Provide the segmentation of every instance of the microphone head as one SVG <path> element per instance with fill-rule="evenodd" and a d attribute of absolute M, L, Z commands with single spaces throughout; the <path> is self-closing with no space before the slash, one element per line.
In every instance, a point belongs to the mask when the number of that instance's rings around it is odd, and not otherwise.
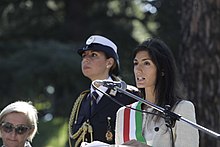
<path fill-rule="evenodd" d="M 124 81 L 120 81 L 121 83 L 121 89 L 126 90 L 127 89 L 127 85 Z"/>
<path fill-rule="evenodd" d="M 124 90 L 128 89 L 127 88 L 127 84 L 123 81 L 119 81 L 105 80 L 96 80 L 92 82 L 98 86 L 104 86 L 110 88 L 112 88 L 116 86 Z"/>

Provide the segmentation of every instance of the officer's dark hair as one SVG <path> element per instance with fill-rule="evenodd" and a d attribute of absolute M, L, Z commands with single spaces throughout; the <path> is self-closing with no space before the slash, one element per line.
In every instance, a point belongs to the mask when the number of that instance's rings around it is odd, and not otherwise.
<path fill-rule="evenodd" d="M 119 72 L 120 68 L 119 70 L 119 63 L 117 66 L 117 61 L 112 57 L 104 52 L 103 52 L 105 55 L 107 59 L 112 58 L 114 59 L 114 63 L 110 69 L 109 71 L 109 75 L 112 76 L 113 75 L 114 76 L 118 76 L 120 71 Z"/>
<path fill-rule="evenodd" d="M 174 57 L 170 49 L 162 40 L 156 38 L 152 38 L 147 40 L 146 40 L 142 43 L 136 47 L 133 53 L 133 59 L 134 59 L 137 53 L 141 51 L 147 51 L 152 60 L 152 61 L 156 66 L 157 70 L 156 81 L 155 89 L 156 97 L 156 104 L 159 106 L 163 107 L 166 105 L 170 105 L 172 109 L 175 104 L 176 103 L 185 96 L 183 93 L 182 85 L 178 79 L 178 74 L 176 65 Z M 145 97 L 145 93 L 144 89 L 140 89 L 140 90 Z"/>

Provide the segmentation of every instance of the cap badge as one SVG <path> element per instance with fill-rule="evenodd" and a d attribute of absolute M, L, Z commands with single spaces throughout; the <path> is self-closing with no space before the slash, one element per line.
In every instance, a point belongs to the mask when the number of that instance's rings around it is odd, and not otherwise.
<path fill-rule="evenodd" d="M 91 36 L 88 40 L 87 38 L 86 44 L 89 45 L 95 41 L 95 37 L 93 36 Z"/>

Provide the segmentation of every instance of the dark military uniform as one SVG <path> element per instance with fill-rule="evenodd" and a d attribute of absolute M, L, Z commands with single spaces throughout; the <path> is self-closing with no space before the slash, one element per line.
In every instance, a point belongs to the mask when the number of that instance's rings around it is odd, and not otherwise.
<path fill-rule="evenodd" d="M 105 95 L 104 95 L 96 106 L 94 113 L 89 116 L 89 113 L 87 112 L 88 106 L 88 102 L 87 96 L 90 91 L 89 90 L 82 92 L 74 104 L 72 112 L 70 118 L 69 127 L 69 133 L 71 133 L 72 134 L 69 141 L 72 145 L 72 147 L 79 147 L 82 141 L 90 142 L 96 140 L 111 144 L 115 144 L 115 127 L 116 113 L 117 111 L 121 106 L 115 102 Z M 129 97 L 124 94 L 117 92 L 116 92 L 109 89 L 105 92 L 110 95 L 115 99 L 124 105 L 127 105 L 132 103 L 136 101 L 135 100 Z M 138 95 L 138 91 L 134 90 L 130 91 L 131 90 L 128 90 L 134 94 Z"/>
<path fill-rule="evenodd" d="M 88 97 L 89 90 L 81 93 L 81 94 L 74 103 L 69 123 L 69 136 L 70 136 L 69 140 L 70 146 L 75 147 L 79 147 L 82 141 L 89 142 L 96 140 L 104 142 L 111 144 L 114 144 L 115 140 L 115 133 L 114 129 L 115 129 L 116 112 L 121 106 L 115 102 L 105 95 L 104 94 L 98 104 L 92 102 L 95 100 L 90 98 L 92 97 Z M 119 58 L 117 52 L 117 47 L 112 41 L 107 38 L 103 36 L 97 35 L 91 35 L 87 40 L 85 46 L 77 51 L 80 56 L 82 56 L 83 52 L 90 50 L 104 52 L 107 58 L 113 58 L 115 62 L 109 70 L 108 76 L 111 76 L 112 80 L 117 80 L 113 76 L 118 76 L 120 67 L 119 64 Z M 116 100 L 125 105 L 133 103 L 135 100 L 123 94 L 111 90 L 107 90 L 106 93 L 112 96 Z M 91 77 L 87 77 L 91 80 Z"/>

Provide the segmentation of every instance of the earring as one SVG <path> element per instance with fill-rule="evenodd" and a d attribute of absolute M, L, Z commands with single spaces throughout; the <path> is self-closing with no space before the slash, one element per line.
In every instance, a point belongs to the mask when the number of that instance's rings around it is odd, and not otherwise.
<path fill-rule="evenodd" d="M 161 72 L 161 76 L 164 76 L 166 74 L 163 72 Z"/>

